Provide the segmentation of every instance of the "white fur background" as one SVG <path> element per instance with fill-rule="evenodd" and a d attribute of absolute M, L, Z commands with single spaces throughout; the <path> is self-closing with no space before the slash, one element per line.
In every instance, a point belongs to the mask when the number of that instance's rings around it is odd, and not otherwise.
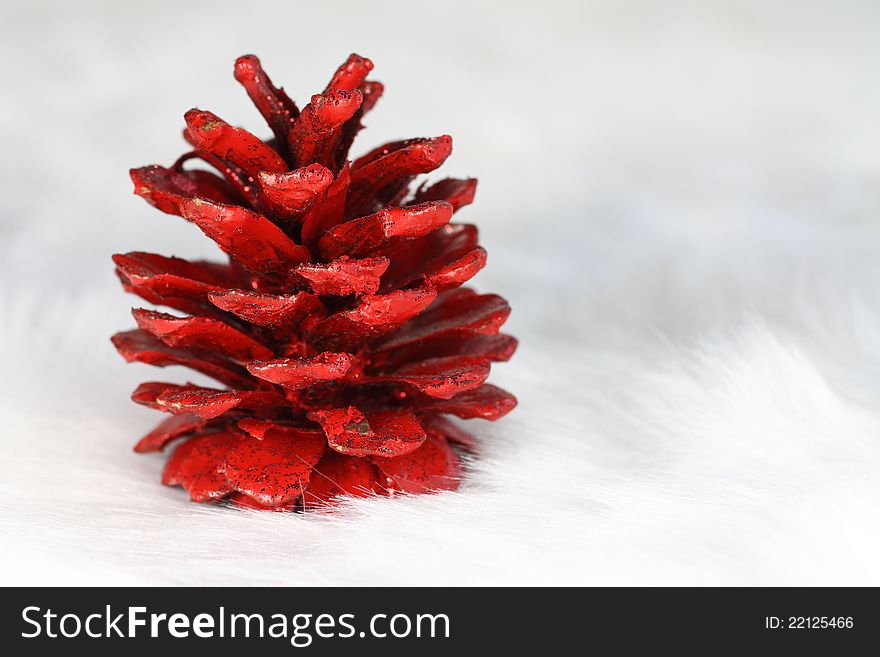
<path fill-rule="evenodd" d="M 878 5 L 873 2 L 647 2 L 286 2 L 2 3 L 0 18 L 0 187 L 0 584 L 880 584 L 880 103 Z M 479 225 L 491 260 L 475 285 L 507 296 L 515 310 L 507 326 L 522 342 L 514 361 L 494 368 L 493 381 L 517 393 L 521 406 L 498 424 L 471 422 L 485 445 L 460 492 L 416 498 L 360 501 L 328 516 L 256 513 L 193 505 L 182 491 L 159 485 L 162 456 L 135 456 L 130 446 L 160 418 L 127 400 L 137 382 L 148 379 L 186 380 L 187 372 L 124 364 L 109 344 L 110 333 L 133 325 L 109 259 L 110 253 L 138 249 L 189 257 L 214 255 L 212 244 L 184 222 L 153 210 L 131 194 L 128 166 L 172 162 L 181 150 L 182 112 L 196 104 L 262 133 L 260 118 L 232 77 L 232 61 L 245 51 L 258 53 L 275 81 L 301 100 L 318 89 L 351 50 L 373 58 L 387 90 L 354 149 L 361 152 L 391 138 L 452 133 L 457 147 L 443 174 L 480 176 L 477 202 L 460 216 Z"/>

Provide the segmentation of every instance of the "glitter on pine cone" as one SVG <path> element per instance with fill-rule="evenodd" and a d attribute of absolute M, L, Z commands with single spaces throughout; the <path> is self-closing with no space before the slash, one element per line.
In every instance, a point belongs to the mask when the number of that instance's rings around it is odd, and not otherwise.
<path fill-rule="evenodd" d="M 474 225 L 452 222 L 454 214 L 473 200 L 477 180 L 448 178 L 415 186 L 416 177 L 436 170 L 452 152 L 450 136 L 412 139 L 385 144 L 352 161 L 347 154 L 366 114 L 382 94 L 382 83 L 366 79 L 374 64 L 353 53 L 335 73 L 326 88 L 301 109 L 265 75 L 255 55 L 239 57 L 234 73 L 275 135 L 267 142 L 203 109 L 187 111 L 184 138 L 193 147 L 169 168 L 154 165 L 131 170 L 135 193 L 160 210 L 192 222 L 228 255 L 228 262 L 191 261 L 138 251 L 112 257 L 124 288 L 152 304 L 180 311 L 184 316 L 142 308 L 132 310 L 138 328 L 114 335 L 113 342 L 123 358 L 159 366 L 182 365 L 218 381 L 219 388 L 148 381 L 133 392 L 133 401 L 172 414 L 136 444 L 136 452 L 158 451 L 179 440 L 163 471 L 162 483 L 182 486 L 196 502 L 226 500 L 249 509 L 302 510 L 323 506 L 344 496 L 386 495 L 456 489 L 462 472 L 457 449 L 472 449 L 476 441 L 447 416 L 496 420 L 517 405 L 514 396 L 486 382 L 492 362 L 509 360 L 518 343 L 498 331 L 511 311 L 503 298 L 462 287 L 487 261 Z M 197 160 L 214 170 L 190 168 Z"/>

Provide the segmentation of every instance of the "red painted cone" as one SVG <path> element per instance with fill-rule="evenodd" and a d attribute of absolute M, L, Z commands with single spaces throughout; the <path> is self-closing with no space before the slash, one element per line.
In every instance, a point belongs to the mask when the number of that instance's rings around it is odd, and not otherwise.
<path fill-rule="evenodd" d="M 122 287 L 149 302 L 183 314 L 137 308 L 133 312 L 138 328 L 114 335 L 113 343 L 126 361 L 185 366 L 218 381 L 218 388 L 157 382 L 143 383 L 133 394 L 134 401 L 172 414 L 135 445 L 138 452 L 158 451 L 177 441 L 163 473 L 163 484 L 182 486 L 196 502 L 224 500 L 245 508 L 282 511 L 321 508 L 343 497 L 456 489 L 462 471 L 456 446 L 473 450 L 476 440 L 444 415 L 495 420 L 515 407 L 515 397 L 486 382 L 491 363 L 510 359 L 517 341 L 499 331 L 511 310 L 503 298 L 460 287 L 486 264 L 486 252 L 478 245 L 476 227 L 453 221 L 456 212 L 473 201 L 477 180 L 448 178 L 416 185 L 416 177 L 436 170 L 452 152 L 450 136 L 387 143 L 352 161 L 347 154 L 365 116 L 382 94 L 382 84 L 366 79 L 374 66 L 370 60 L 351 54 L 326 87 L 301 109 L 269 79 L 255 55 L 238 58 L 234 72 L 275 136 L 267 142 L 203 109 L 187 111 L 184 136 L 193 148 L 169 168 L 153 165 L 130 171 L 136 193 L 163 212 L 191 221 L 228 256 L 227 262 L 192 261 L 139 252 L 113 256 Z M 199 161 L 208 169 L 188 168 Z"/>

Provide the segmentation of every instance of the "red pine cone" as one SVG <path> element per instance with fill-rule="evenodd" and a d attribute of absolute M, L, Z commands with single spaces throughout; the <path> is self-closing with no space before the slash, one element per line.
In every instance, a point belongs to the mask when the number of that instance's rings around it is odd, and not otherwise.
<path fill-rule="evenodd" d="M 301 111 L 266 75 L 255 55 L 238 58 L 234 72 L 275 135 L 266 142 L 204 110 L 187 111 L 184 137 L 193 147 L 169 168 L 156 165 L 130 170 L 136 193 L 159 209 L 192 222 L 229 255 L 229 263 L 191 261 L 137 251 L 112 257 L 124 288 L 149 302 L 187 313 L 184 317 L 141 308 L 132 310 L 139 328 L 114 335 L 113 342 L 125 359 L 161 366 L 183 365 L 219 381 L 222 389 L 148 381 L 134 391 L 133 401 L 173 414 L 137 443 L 136 452 L 158 451 L 182 437 L 164 470 L 163 484 L 182 485 L 196 502 L 226 499 L 242 506 L 280 510 L 306 509 L 344 495 L 358 496 L 457 488 L 460 474 L 459 458 L 449 442 L 468 448 L 474 440 L 443 415 L 496 420 L 517 404 L 511 394 L 486 383 L 492 361 L 508 361 L 517 346 L 516 339 L 498 332 L 511 310 L 503 298 L 459 286 L 483 268 L 486 258 L 473 225 L 450 222 L 454 213 L 473 200 L 477 180 L 449 178 L 410 190 L 414 179 L 439 167 L 452 151 L 449 135 L 388 143 L 350 162 L 347 154 L 362 120 L 383 92 L 382 84 L 366 79 L 373 62 L 353 54 Z M 201 160 L 217 171 L 184 168 L 189 160 Z"/>

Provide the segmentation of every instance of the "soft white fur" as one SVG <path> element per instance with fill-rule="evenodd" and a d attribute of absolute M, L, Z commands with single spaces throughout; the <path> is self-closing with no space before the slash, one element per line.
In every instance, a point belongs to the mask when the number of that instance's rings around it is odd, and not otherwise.
<path fill-rule="evenodd" d="M 3 168 L 0 201 L 0 584 L 880 584 L 880 303 L 880 142 L 878 136 L 876 4 L 800 2 L 782 3 L 637 2 L 421 3 L 179 3 L 4 6 L 0 18 Z M 451 132 L 457 152 L 444 168 L 447 175 L 479 175 L 479 199 L 460 218 L 479 223 L 491 260 L 474 285 L 507 295 L 515 310 L 508 327 L 523 343 L 513 362 L 496 367 L 492 379 L 519 395 L 520 408 L 497 424 L 469 422 L 484 444 L 459 493 L 354 502 L 334 513 L 306 515 L 255 513 L 198 505 L 158 483 L 163 458 L 132 454 L 131 444 L 159 418 L 127 400 L 138 380 L 186 380 L 186 372 L 122 364 L 107 336 L 133 324 L 109 263 L 111 252 L 140 249 L 192 257 L 215 253 L 199 232 L 131 197 L 126 167 L 176 157 L 181 113 L 195 103 L 260 131 L 259 118 L 230 76 L 233 58 L 256 50 L 277 82 L 300 99 L 319 89 L 330 70 L 352 49 L 372 57 L 388 90 L 355 150 L 395 137 Z"/>

